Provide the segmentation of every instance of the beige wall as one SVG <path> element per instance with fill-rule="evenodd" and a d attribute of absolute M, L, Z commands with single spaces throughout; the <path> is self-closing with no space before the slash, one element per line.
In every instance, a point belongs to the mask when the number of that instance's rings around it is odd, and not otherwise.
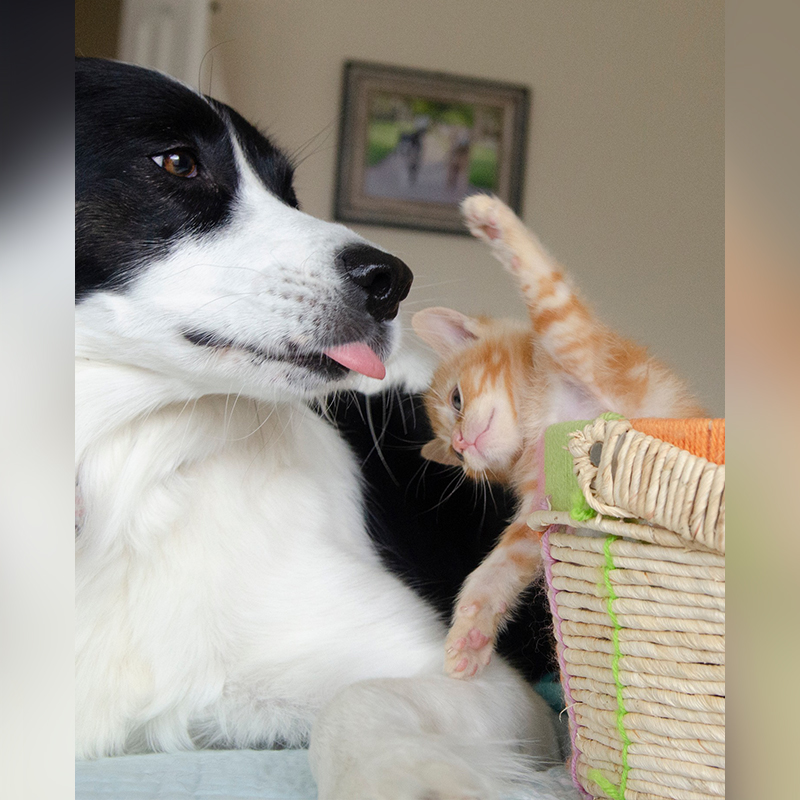
<path fill-rule="evenodd" d="M 644 343 L 686 377 L 714 414 L 723 415 L 723 5 L 721 0 L 524 0 L 488 3 L 475 0 L 403 0 L 394 3 L 357 0 L 219 0 L 213 17 L 211 51 L 204 87 L 267 129 L 288 150 L 308 147 L 298 171 L 298 193 L 306 211 L 329 219 L 332 215 L 342 61 L 360 59 L 527 84 L 533 92 L 523 210 L 525 220 L 574 275 L 584 294 L 607 322 Z M 417 276 L 408 307 L 444 304 L 466 311 L 521 316 L 524 311 L 513 287 L 480 244 L 466 237 L 362 225 L 356 230 L 407 260 Z"/>

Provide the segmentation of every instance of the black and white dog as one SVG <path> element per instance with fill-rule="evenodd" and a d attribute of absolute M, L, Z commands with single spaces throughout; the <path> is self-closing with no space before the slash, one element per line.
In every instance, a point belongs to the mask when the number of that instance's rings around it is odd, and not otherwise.
<path fill-rule="evenodd" d="M 475 682 L 456 681 L 442 675 L 444 627 L 435 611 L 386 568 L 367 532 L 361 473 L 350 446 L 312 404 L 339 388 L 376 392 L 388 385 L 418 390 L 429 376 L 415 358 L 398 349 L 397 311 L 412 282 L 407 266 L 342 226 L 314 219 L 299 210 L 288 159 L 235 111 L 157 73 L 111 62 L 80 60 L 76 68 L 76 177 L 77 753 L 81 757 L 204 746 L 255 747 L 308 744 L 322 799 L 484 797 L 519 747 L 543 761 L 558 758 L 549 709 L 500 658 Z"/>

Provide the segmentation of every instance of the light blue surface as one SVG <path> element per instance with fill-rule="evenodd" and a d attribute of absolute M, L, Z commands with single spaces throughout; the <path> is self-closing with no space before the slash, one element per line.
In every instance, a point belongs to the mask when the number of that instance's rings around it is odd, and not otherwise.
<path fill-rule="evenodd" d="M 168 754 L 134 755 L 76 762 L 76 800 L 194 800 L 198 798 L 224 798 L 228 800 L 317 800 L 316 785 L 309 768 L 307 752 L 303 750 L 263 751 L 242 750 L 236 751 L 211 750 Z"/>
<path fill-rule="evenodd" d="M 317 800 L 316 787 L 308 765 L 307 751 L 301 750 L 264 751 L 213 751 L 136 755 L 76 762 L 76 800 L 193 800 L 203 798 L 222 800 Z M 517 792 L 508 800 L 580 800 L 564 767 L 558 767 L 536 775 L 531 786 Z"/>

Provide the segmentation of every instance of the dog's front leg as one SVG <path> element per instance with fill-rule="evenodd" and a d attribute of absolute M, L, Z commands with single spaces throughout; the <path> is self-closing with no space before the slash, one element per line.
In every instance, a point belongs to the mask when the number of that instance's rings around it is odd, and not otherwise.
<path fill-rule="evenodd" d="M 320 800 L 460 800 L 467 798 L 493 799 L 509 778 L 519 777 L 525 770 L 521 756 L 523 752 L 542 768 L 556 762 L 558 755 L 551 711 L 503 662 L 491 665 L 483 678 L 467 683 L 440 676 L 362 681 L 342 689 L 322 711 L 314 726 L 309 755 L 318 784 Z"/>

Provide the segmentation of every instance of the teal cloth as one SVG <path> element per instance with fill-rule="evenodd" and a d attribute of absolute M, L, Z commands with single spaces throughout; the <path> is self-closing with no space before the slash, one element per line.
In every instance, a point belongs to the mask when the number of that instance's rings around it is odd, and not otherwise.
<path fill-rule="evenodd" d="M 559 714 L 564 710 L 566 705 L 563 690 L 558 673 L 552 673 L 545 676 L 537 682 L 534 688 L 547 702 L 554 711 Z"/>

